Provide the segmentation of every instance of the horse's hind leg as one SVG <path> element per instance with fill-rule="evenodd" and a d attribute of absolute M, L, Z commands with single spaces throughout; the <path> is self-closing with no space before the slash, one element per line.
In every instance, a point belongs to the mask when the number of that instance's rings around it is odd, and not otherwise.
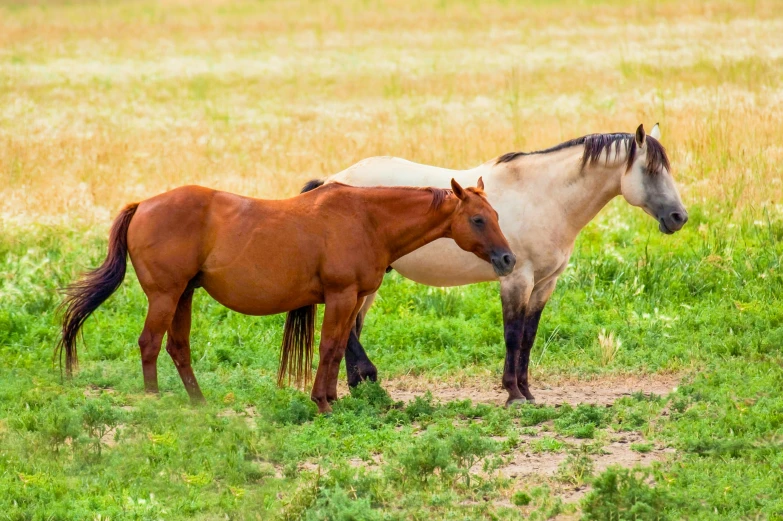
<path fill-rule="evenodd" d="M 188 287 L 180 298 L 172 321 L 168 331 L 166 350 L 171 357 L 178 371 L 187 392 L 192 402 L 197 403 L 204 403 L 204 398 L 196 379 L 191 364 L 190 333 L 191 327 L 193 288 Z"/>
<path fill-rule="evenodd" d="M 163 337 L 172 321 L 177 305 L 177 297 L 163 293 L 148 294 L 149 306 L 144 328 L 138 342 L 140 347 L 145 389 L 147 393 L 158 393 L 157 369 L 156 365 Z"/>
<path fill-rule="evenodd" d="M 351 387 L 355 387 L 363 381 L 368 380 L 373 382 L 377 381 L 377 369 L 369 358 L 360 342 L 360 337 L 365 317 L 377 294 L 373 293 L 365 298 L 361 309 L 357 315 L 354 327 L 352 328 L 345 353 L 346 369 L 348 384 Z"/>

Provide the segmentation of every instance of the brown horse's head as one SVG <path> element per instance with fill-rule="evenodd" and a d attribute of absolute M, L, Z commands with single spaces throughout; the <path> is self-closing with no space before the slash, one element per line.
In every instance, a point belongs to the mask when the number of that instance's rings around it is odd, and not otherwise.
<path fill-rule="evenodd" d="M 477 187 L 462 188 L 453 178 L 451 182 L 453 193 L 459 200 L 457 207 L 453 215 L 451 224 L 450 235 L 460 248 L 475 254 L 482 259 L 492 264 L 495 272 L 498 276 L 505 276 L 512 272 L 516 262 L 516 258 L 500 228 L 498 221 L 498 214 L 489 203 L 483 190 L 484 186 L 482 178 L 478 178 Z"/>

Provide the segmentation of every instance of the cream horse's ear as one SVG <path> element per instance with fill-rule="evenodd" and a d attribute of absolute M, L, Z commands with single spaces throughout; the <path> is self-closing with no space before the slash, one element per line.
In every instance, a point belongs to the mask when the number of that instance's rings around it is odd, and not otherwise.
<path fill-rule="evenodd" d="M 649 134 L 652 137 L 659 141 L 661 140 L 661 133 L 659 125 L 659 123 L 656 123 L 651 130 Z"/>
<path fill-rule="evenodd" d="M 644 148 L 646 141 L 646 134 L 644 129 L 643 124 L 640 124 L 636 131 L 635 136 L 636 145 L 640 149 Z"/>

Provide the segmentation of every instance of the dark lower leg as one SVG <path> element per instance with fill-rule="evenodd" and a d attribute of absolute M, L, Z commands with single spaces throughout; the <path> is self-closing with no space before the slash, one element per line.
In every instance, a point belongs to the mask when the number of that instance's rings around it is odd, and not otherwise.
<path fill-rule="evenodd" d="M 534 401 L 534 398 L 529 389 L 528 373 L 530 353 L 534 343 L 542 311 L 540 310 L 529 314 L 525 318 L 522 336 L 519 363 L 517 371 L 519 389 L 528 401 Z"/>
<path fill-rule="evenodd" d="M 504 333 L 506 348 L 506 356 L 502 381 L 503 386 L 507 391 L 509 395 L 507 401 L 507 405 L 524 399 L 524 396 L 519 389 L 517 375 L 520 351 L 520 346 L 522 337 L 524 322 L 524 313 L 516 313 L 516 314 L 504 316 Z"/>
<path fill-rule="evenodd" d="M 361 316 L 357 316 L 356 325 L 352 330 L 349 338 L 345 354 L 347 378 L 349 387 L 355 387 L 364 380 L 377 381 L 377 370 L 368 357 L 359 340 L 359 335 L 361 334 L 362 322 Z"/>

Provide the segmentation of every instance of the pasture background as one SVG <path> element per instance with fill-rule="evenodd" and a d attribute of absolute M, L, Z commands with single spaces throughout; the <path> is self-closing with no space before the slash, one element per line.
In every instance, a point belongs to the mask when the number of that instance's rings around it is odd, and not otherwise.
<path fill-rule="evenodd" d="M 358 519 L 616 517 L 635 503 L 637 519 L 782 519 L 783 491 L 783 325 L 780 298 L 783 84 L 783 5 L 768 1 L 558 2 L 163 2 L 1 3 L 0 19 L 0 519 Z M 591 132 L 628 131 L 658 121 L 691 220 L 681 233 L 662 237 L 652 219 L 617 199 L 587 228 L 545 314 L 533 354 L 533 390 L 568 380 L 608 382 L 627 375 L 671 375 L 682 383 L 665 399 L 635 395 L 607 407 L 525 407 L 509 410 L 422 398 L 406 406 L 390 404 L 373 385 L 339 402 L 332 418 L 315 418 L 306 393 L 273 387 L 283 316 L 256 318 L 229 313 L 200 292 L 194 301 L 193 365 L 210 405 L 191 410 L 182 386 L 165 352 L 159 361 L 162 399 L 143 397 L 137 345 L 146 304 L 134 276 L 87 322 L 79 375 L 63 384 L 50 359 L 57 338 L 56 289 L 103 259 L 109 221 L 122 205 L 182 184 L 195 183 L 261 197 L 289 197 L 308 179 L 332 174 L 370 155 L 391 155 L 453 168 L 469 168 L 508 151 L 540 149 Z M 383 378 L 482 386 L 498 392 L 504 349 L 496 283 L 442 290 L 414 285 L 391 274 L 368 320 L 364 341 Z M 674 448 L 649 476 L 608 469 L 592 483 L 590 463 L 619 432 L 637 432 L 647 440 L 636 449 Z M 569 454 L 557 476 L 514 478 L 495 470 L 520 451 Z M 588 485 L 591 493 L 579 501 L 568 501 L 568 491 Z M 598 341 L 603 329 L 616 341 Z"/>

